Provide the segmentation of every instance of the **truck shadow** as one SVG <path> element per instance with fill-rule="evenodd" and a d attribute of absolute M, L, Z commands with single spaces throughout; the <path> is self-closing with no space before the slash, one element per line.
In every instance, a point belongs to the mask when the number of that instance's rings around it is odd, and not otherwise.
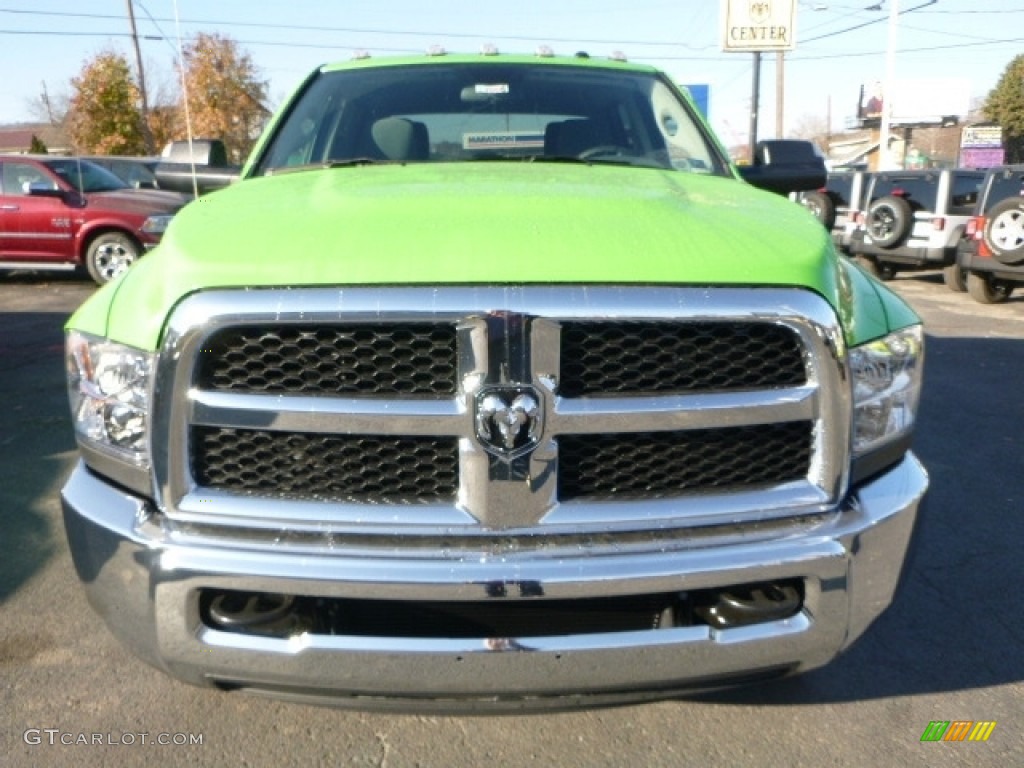
<path fill-rule="evenodd" d="M 55 499 L 75 445 L 70 423 L 66 386 L 64 382 L 62 326 L 67 315 L 51 312 L 0 312 L 0 400 L 0 462 L 5 477 L 0 486 L 0 527 L 4 551 L 0 559 L 0 605 L 46 566 L 49 559 L 56 554 L 62 537 Z"/>
<path fill-rule="evenodd" d="M 697 698 L 723 703 L 780 705 L 852 701 L 997 686 L 1024 680 L 1024 560 L 1019 556 L 1024 533 L 1024 406 L 1019 384 L 1024 378 L 1024 345 L 1020 340 L 928 337 L 924 398 L 914 449 L 930 473 L 931 485 L 920 520 L 918 552 L 895 602 L 847 652 L 823 669 L 761 686 L 706 694 Z"/>
<path fill-rule="evenodd" d="M 847 653 L 824 668 L 799 677 L 758 686 L 700 695 L 696 699 L 743 705 L 783 705 L 853 701 L 998 686 L 1024 680 L 1024 601 L 1021 594 L 1024 571 L 1018 548 L 1024 539 L 1024 457 L 1024 400 L 1018 393 L 1024 377 L 1024 345 L 1015 339 L 928 337 L 925 391 L 914 448 L 931 474 L 931 488 L 922 516 L 918 555 L 894 604 Z M 67 316 L 58 312 L 0 312 L 0 397 L 0 463 L 7 477 L 0 485 L 0 525 L 5 549 L 0 561 L 0 606 L 65 548 L 55 500 L 74 449 L 64 381 L 61 328 Z"/>

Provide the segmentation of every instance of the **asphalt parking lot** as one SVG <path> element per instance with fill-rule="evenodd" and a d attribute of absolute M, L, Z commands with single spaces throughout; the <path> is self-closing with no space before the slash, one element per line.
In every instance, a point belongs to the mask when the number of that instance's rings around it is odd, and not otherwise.
<path fill-rule="evenodd" d="M 0 765 L 178 765 L 536 766 L 849 766 L 1024 765 L 1024 514 L 1024 290 L 1004 305 L 983 306 L 947 290 L 936 275 L 902 275 L 891 284 L 925 317 L 928 334 L 925 391 L 915 449 L 933 478 L 916 561 L 895 604 L 848 653 L 821 671 L 763 686 L 646 705 L 546 715 L 467 717 L 379 714 L 319 708 L 189 687 L 152 670 L 120 647 L 89 607 L 73 573 L 61 522 L 58 492 L 75 459 L 64 386 L 61 327 L 70 312 L 96 289 L 89 281 L 72 277 L 0 273 L 0 580 Z M 996 721 L 986 743 L 921 743 L 923 731 L 934 720 Z"/>

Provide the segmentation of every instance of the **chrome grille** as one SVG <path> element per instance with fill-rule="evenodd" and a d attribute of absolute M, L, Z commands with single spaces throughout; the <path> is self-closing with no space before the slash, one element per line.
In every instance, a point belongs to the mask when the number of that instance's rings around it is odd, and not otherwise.
<path fill-rule="evenodd" d="M 222 329 L 209 338 L 198 360 L 197 381 L 200 387 L 224 391 L 281 392 L 308 394 L 436 395 L 453 394 L 456 389 L 456 358 L 455 329 L 452 325 L 391 323 L 387 325 L 362 324 L 346 325 L 245 326 Z"/>
<path fill-rule="evenodd" d="M 367 503 L 408 503 L 454 501 L 458 483 L 458 449 L 456 440 L 419 437 L 342 436 L 201 427 L 193 429 L 191 440 L 194 478 L 203 486 L 230 491 L 263 493 L 273 496 L 352 500 Z"/>
<path fill-rule="evenodd" d="M 813 443 L 811 422 L 785 423 L 723 429 L 602 435 L 564 435 L 559 438 L 559 500 L 566 501 L 582 498 L 660 498 L 690 492 L 737 489 L 790 482 L 807 476 Z"/>
<path fill-rule="evenodd" d="M 178 522 L 376 535 L 474 536 L 496 531 L 557 534 L 650 529 L 826 512 L 845 489 L 851 403 L 842 335 L 832 307 L 814 293 L 792 289 L 533 286 L 509 288 L 455 287 L 209 291 L 189 298 L 174 312 L 160 357 L 155 395 L 153 454 L 159 507 Z M 525 392 L 536 402 L 539 433 L 526 449 L 505 454 L 477 422 L 480 404 Z"/>
<path fill-rule="evenodd" d="M 771 324 L 735 321 L 678 324 L 661 322 L 572 322 L 562 325 L 560 395 L 568 397 L 665 392 L 718 391 L 799 386 L 806 381 L 806 372 L 798 337 L 790 328 Z"/>

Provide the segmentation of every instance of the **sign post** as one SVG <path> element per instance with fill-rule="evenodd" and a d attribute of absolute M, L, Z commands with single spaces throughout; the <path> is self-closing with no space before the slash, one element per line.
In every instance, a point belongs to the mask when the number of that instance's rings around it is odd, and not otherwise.
<path fill-rule="evenodd" d="M 795 49 L 795 22 L 796 0 L 722 0 L 722 51 L 727 52 L 753 52 L 753 65 L 750 132 L 750 158 L 753 163 L 757 139 L 760 78 L 760 53 L 767 51 L 782 52 Z"/>

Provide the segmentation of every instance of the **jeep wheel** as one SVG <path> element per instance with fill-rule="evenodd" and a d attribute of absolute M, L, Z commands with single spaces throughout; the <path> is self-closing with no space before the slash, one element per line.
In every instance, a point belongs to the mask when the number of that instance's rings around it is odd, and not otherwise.
<path fill-rule="evenodd" d="M 865 225 L 866 231 L 873 243 L 879 247 L 886 248 L 895 246 L 910 233 L 913 219 L 913 212 L 908 202 L 901 197 L 887 196 L 877 200 L 870 205 L 866 214 Z"/>
<path fill-rule="evenodd" d="M 106 283 L 123 273 L 139 257 L 141 250 L 138 244 L 129 236 L 120 232 L 106 232 L 97 236 L 89 243 L 86 253 L 85 265 L 91 278 L 98 284 Z"/>
<path fill-rule="evenodd" d="M 874 277 L 880 280 L 887 281 L 893 279 L 896 275 L 897 271 L 895 267 L 890 264 L 880 262 L 873 258 L 865 255 L 858 255 L 855 260 L 857 264 Z"/>
<path fill-rule="evenodd" d="M 825 193 L 818 191 L 808 191 L 801 194 L 799 201 L 804 207 L 810 211 L 827 230 L 831 230 L 835 222 L 835 208 L 831 198 Z"/>
<path fill-rule="evenodd" d="M 959 264 L 955 263 L 943 268 L 943 279 L 946 286 L 951 290 L 958 292 L 965 292 L 967 288 L 966 277 L 966 272 Z"/>
<path fill-rule="evenodd" d="M 1024 196 L 1005 199 L 992 208 L 986 218 L 984 229 L 984 238 L 995 259 L 1004 264 L 1013 265 L 1024 261 Z"/>
<path fill-rule="evenodd" d="M 995 304 L 1005 302 L 1010 296 L 1014 286 L 1010 283 L 998 280 L 986 274 L 970 272 L 967 277 L 967 291 L 972 298 L 981 304 Z"/>

